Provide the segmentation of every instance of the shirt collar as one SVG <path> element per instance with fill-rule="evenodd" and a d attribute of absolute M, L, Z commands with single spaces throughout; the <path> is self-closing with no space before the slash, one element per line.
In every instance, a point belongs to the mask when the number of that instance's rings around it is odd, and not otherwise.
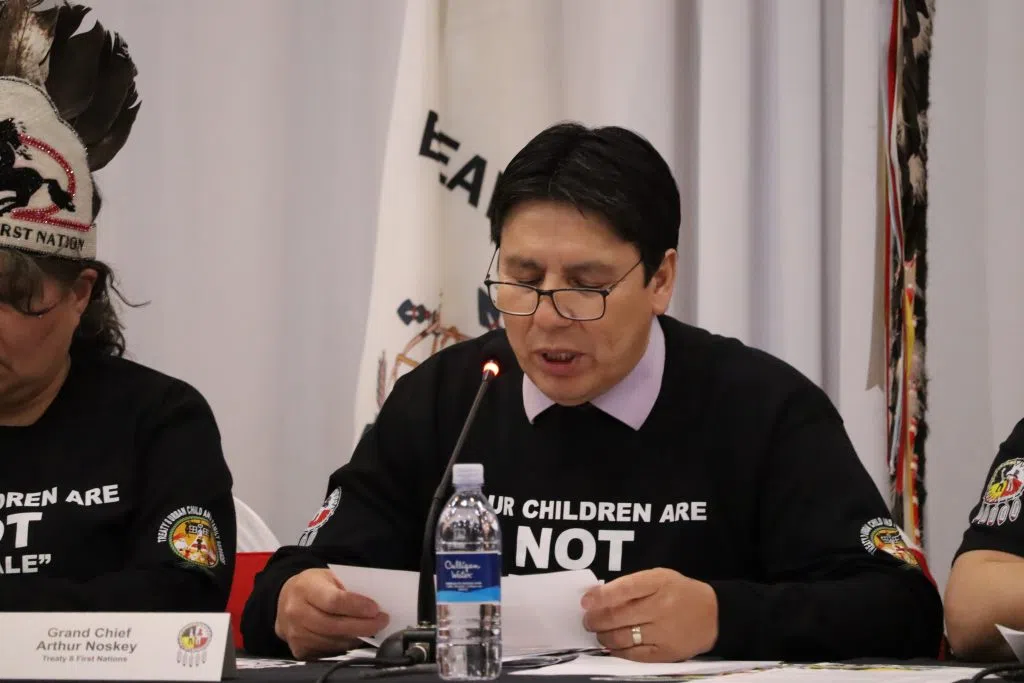
<path fill-rule="evenodd" d="M 657 318 L 653 316 L 647 347 L 641 359 L 627 375 L 610 389 L 593 400 L 592 405 L 634 429 L 639 430 L 651 412 L 660 392 L 665 362 L 665 342 L 663 330 Z M 538 415 L 554 404 L 524 373 L 522 390 L 525 413 L 532 424 Z"/>

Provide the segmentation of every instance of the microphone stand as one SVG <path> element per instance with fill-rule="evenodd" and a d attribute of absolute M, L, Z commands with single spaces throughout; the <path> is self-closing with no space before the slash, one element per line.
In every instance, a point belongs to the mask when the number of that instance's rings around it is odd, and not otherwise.
<path fill-rule="evenodd" d="M 423 539 L 418 591 L 417 625 L 391 634 L 381 644 L 375 656 L 384 664 L 391 665 L 402 660 L 411 665 L 436 663 L 436 589 L 434 575 L 434 533 L 441 507 L 445 501 L 454 468 L 476 414 L 491 380 L 497 376 L 499 369 L 496 362 L 488 361 L 484 366 L 482 380 L 440 482 L 435 491 L 426 520 Z"/>

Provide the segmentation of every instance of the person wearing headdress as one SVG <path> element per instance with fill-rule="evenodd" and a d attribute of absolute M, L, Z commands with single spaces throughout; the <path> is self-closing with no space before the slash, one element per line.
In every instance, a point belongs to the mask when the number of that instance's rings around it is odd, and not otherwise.
<path fill-rule="evenodd" d="M 125 338 L 114 302 L 119 295 L 110 266 L 97 259 L 97 218 L 101 203 L 92 174 L 105 166 L 124 145 L 140 107 L 135 85 L 136 71 L 124 40 L 88 18 L 89 7 L 52 0 L 8 0 L 0 3 L 0 611 L 223 611 L 229 598 L 235 550 L 235 522 L 231 475 L 223 456 L 218 428 L 210 407 L 198 391 L 186 383 L 125 359 Z"/>

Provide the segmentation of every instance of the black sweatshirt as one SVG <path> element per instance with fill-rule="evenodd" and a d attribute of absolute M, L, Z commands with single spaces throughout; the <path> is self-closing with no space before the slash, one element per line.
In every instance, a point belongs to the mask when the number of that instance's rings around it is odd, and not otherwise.
<path fill-rule="evenodd" d="M 1020 420 L 1002 444 L 990 468 L 978 503 L 970 512 L 970 523 L 955 557 L 972 550 L 995 550 L 1024 557 L 1024 513 L 1022 509 L 1024 493 L 1024 420 Z"/>
<path fill-rule="evenodd" d="M 76 351 L 68 377 L 51 406 L 34 425 L 0 429 L 0 611 L 224 611 L 229 596 L 235 551 L 235 526 L 232 479 L 221 450 L 219 433 L 209 406 L 193 387 L 127 360 Z"/>
<path fill-rule="evenodd" d="M 486 396 L 459 460 L 484 463 L 487 492 L 501 515 L 506 575 L 589 567 L 604 581 L 646 568 L 667 567 L 712 585 L 719 604 L 719 637 L 712 654 L 746 660 L 829 660 L 860 657 L 933 657 L 938 654 L 943 626 L 939 593 L 911 556 L 881 497 L 853 449 L 837 411 L 818 387 L 780 360 L 731 340 L 662 316 L 667 352 L 660 396 L 638 432 L 589 404 L 579 408 L 551 407 L 529 424 L 523 406 L 522 375 L 500 330 L 444 349 L 398 381 L 375 423 L 362 438 L 350 462 L 331 475 L 326 501 L 297 546 L 281 548 L 258 578 L 242 619 L 246 647 L 252 653 L 288 655 L 288 647 L 273 634 L 278 596 L 284 581 L 305 569 L 335 562 L 416 571 L 427 509 L 477 389 L 485 343 L 498 336 L 504 347 L 503 370 Z"/>

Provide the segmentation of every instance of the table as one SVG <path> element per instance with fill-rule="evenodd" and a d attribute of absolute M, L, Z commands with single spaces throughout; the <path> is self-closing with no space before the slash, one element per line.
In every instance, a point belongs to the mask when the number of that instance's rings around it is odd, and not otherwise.
<path fill-rule="evenodd" d="M 236 678 L 230 679 L 238 683 L 313 683 L 336 662 L 308 662 L 300 665 L 278 668 L 239 670 Z M 362 678 L 361 674 L 371 670 L 366 668 L 343 668 L 333 673 L 329 679 L 331 683 L 358 681 L 362 680 L 407 683 L 440 683 L 441 679 L 434 673 L 405 673 L 384 678 Z M 504 671 L 498 680 L 504 683 L 596 683 L 589 676 L 550 676 L 512 675 Z M 872 665 L 899 664 L 906 665 L 984 668 L 985 664 L 954 662 L 940 662 L 933 660 L 852 660 L 850 664 Z M 714 683 L 715 677 L 691 679 L 664 677 L 656 680 L 665 681 L 699 680 Z M 1008 679 L 990 677 L 985 679 L 986 683 L 1000 683 Z M 623 683 L 635 683 L 643 679 L 622 678 Z M 965 676 L 960 683 L 967 683 L 969 676 Z M 828 673 L 822 672 L 824 682 Z"/>
<path fill-rule="evenodd" d="M 303 665 L 285 668 L 239 671 L 239 683 L 312 683 L 335 662 L 309 662 Z M 369 670 L 365 668 L 354 669 L 350 668 L 336 670 L 328 681 L 337 682 L 362 680 L 375 681 L 394 681 L 402 683 L 438 683 L 442 680 L 434 673 L 417 672 L 391 676 L 384 678 L 362 678 L 361 674 Z M 594 683 L 592 678 L 584 676 L 560 676 L 556 677 L 524 674 L 512 675 L 504 671 L 499 681 L 506 683 Z M 945 662 L 923 659 L 905 661 L 893 660 L 864 659 L 850 661 L 849 664 L 870 665 L 882 665 L 886 664 L 975 668 L 984 668 L 987 664 L 956 662 Z M 988 677 L 985 682 L 998 683 L 1007 679 Z M 714 682 L 714 676 L 701 679 L 690 679 Z M 682 680 L 666 677 L 658 679 L 663 681 Z M 965 675 L 961 682 L 966 683 L 971 676 Z M 641 680 L 622 678 L 624 682 Z M 827 673 L 822 671 L 824 681 Z"/>

